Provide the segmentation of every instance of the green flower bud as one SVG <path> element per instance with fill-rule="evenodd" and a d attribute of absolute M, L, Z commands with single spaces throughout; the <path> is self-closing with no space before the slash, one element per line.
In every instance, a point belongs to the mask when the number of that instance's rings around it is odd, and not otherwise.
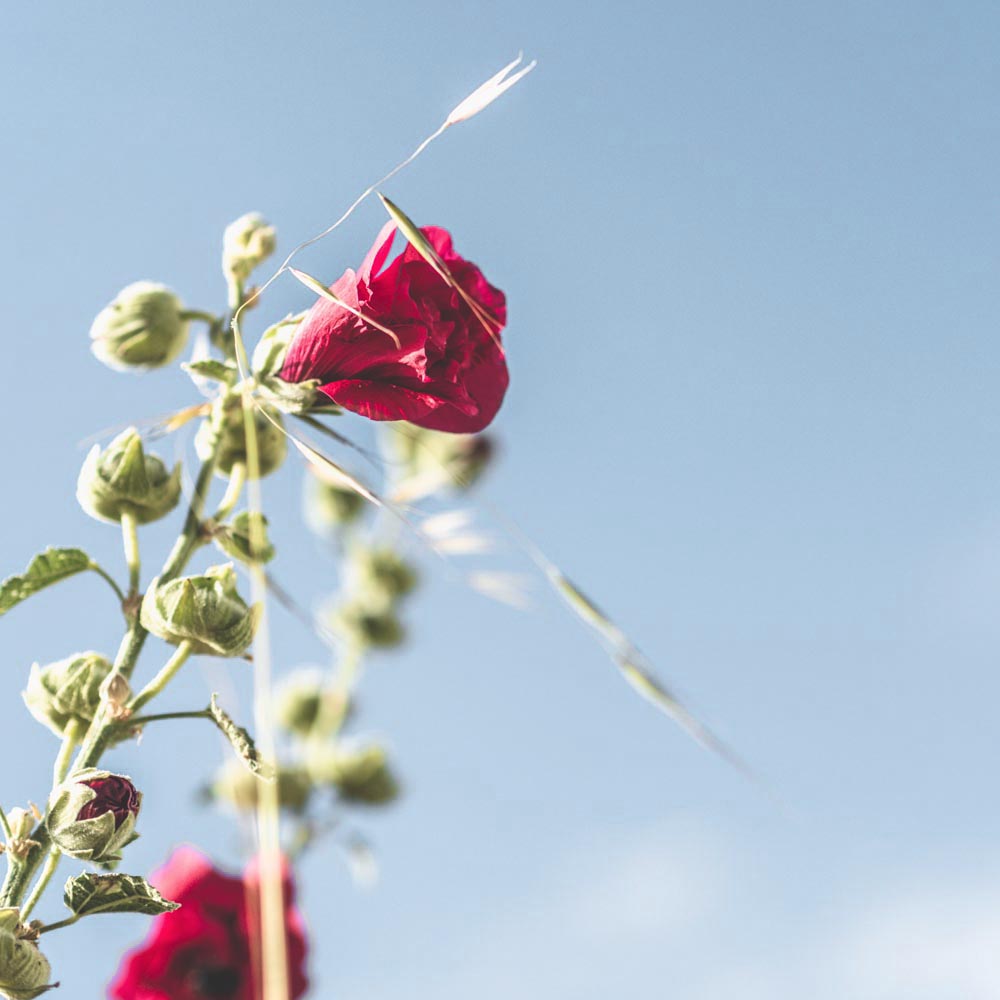
<path fill-rule="evenodd" d="M 209 418 L 200 426 L 195 438 L 196 451 L 203 461 L 210 457 L 216 433 L 221 435 L 221 444 L 214 469 L 219 476 L 228 477 L 236 463 L 247 464 L 245 427 L 241 395 L 234 393 L 221 397 L 214 403 Z M 281 466 L 287 451 L 287 444 L 280 412 L 268 405 L 259 403 L 254 407 L 253 418 L 257 434 L 260 475 L 265 476 Z"/>
<path fill-rule="evenodd" d="M 394 800 L 399 795 L 399 785 L 389 765 L 385 750 L 377 745 L 358 747 L 333 747 L 315 744 L 311 749 L 306 762 L 313 780 L 320 784 L 328 784 L 336 787 L 342 799 L 356 803 L 374 805 L 385 804 Z"/>
<path fill-rule="evenodd" d="M 352 553 L 352 564 L 358 574 L 359 582 L 363 589 L 384 598 L 389 603 L 412 592 L 417 585 L 419 578 L 416 570 L 393 550 L 388 548 L 369 548 L 357 547 Z"/>
<path fill-rule="evenodd" d="M 247 606 L 238 593 L 236 575 L 231 564 L 209 568 L 204 575 L 184 577 L 159 585 L 159 577 L 152 582 L 143 600 L 140 616 L 142 625 L 150 632 L 172 644 L 190 642 L 194 653 L 227 657 L 237 657 L 244 653 L 252 641 L 259 617 L 259 608 Z"/>
<path fill-rule="evenodd" d="M 158 368 L 170 363 L 182 352 L 188 338 L 188 322 L 184 317 L 182 304 L 176 295 L 165 286 L 147 281 L 140 281 L 127 286 L 96 317 L 90 331 L 92 351 L 99 360 L 117 370 Z"/>
<path fill-rule="evenodd" d="M 275 711 L 278 724 L 287 731 L 303 737 L 321 735 L 329 732 L 331 725 L 340 724 L 347 712 L 347 696 L 344 691 L 325 683 L 323 675 L 317 671 L 299 671 L 288 676 L 277 691 Z"/>
<path fill-rule="evenodd" d="M 318 534 L 327 535 L 339 527 L 350 524 L 359 518 L 368 503 L 358 492 L 342 484 L 324 479 L 319 472 L 313 472 L 307 477 L 304 503 L 306 520 L 310 528 Z"/>
<path fill-rule="evenodd" d="M 94 768 L 88 768 L 75 773 L 54 790 L 49 803 L 46 825 L 53 842 L 66 854 L 80 860 L 96 862 L 118 861 L 121 857 L 121 849 L 136 839 L 135 826 L 142 797 L 129 778 Z"/>
<path fill-rule="evenodd" d="M 208 790 L 209 795 L 214 799 L 227 802 L 240 811 L 250 812 L 256 809 L 261 779 L 250 772 L 238 762 L 231 761 L 223 767 Z M 278 768 L 276 776 L 279 803 L 282 808 L 296 814 L 304 813 L 312 794 L 313 785 L 308 773 L 301 767 L 282 766 Z"/>
<path fill-rule="evenodd" d="M 32 715 L 59 737 L 63 737 L 69 724 L 75 721 L 84 732 L 94 717 L 101 701 L 103 681 L 112 673 L 112 663 L 96 652 L 83 652 L 43 667 L 36 663 L 32 666 L 23 699 Z"/>
<path fill-rule="evenodd" d="M 333 626 L 335 631 L 362 650 L 370 647 L 388 649 L 399 645 L 405 640 L 405 629 L 391 605 L 374 604 L 365 600 L 355 600 L 337 609 L 333 615 Z"/>
<path fill-rule="evenodd" d="M 16 807 L 6 814 L 11 833 L 8 845 L 15 842 L 28 840 L 38 820 L 30 810 Z"/>
<path fill-rule="evenodd" d="M 228 226 L 224 231 L 223 244 L 223 271 L 230 279 L 242 284 L 256 268 L 274 253 L 276 246 L 276 238 L 275 229 L 266 222 L 260 214 L 255 212 L 243 215 Z"/>
<path fill-rule="evenodd" d="M 305 312 L 301 312 L 294 315 L 290 315 L 268 328 L 262 335 L 253 353 L 251 361 L 251 370 L 258 379 L 271 377 L 277 374 L 283 366 L 286 353 Z"/>
<path fill-rule="evenodd" d="M 51 970 L 50 963 L 40 951 L 36 939 L 38 935 L 22 925 L 18 908 L 2 908 L 0 912 L 0 995 L 11 1000 L 32 1000 L 51 988 L 49 981 Z"/>
<path fill-rule="evenodd" d="M 493 438 L 485 434 L 454 434 L 416 428 L 409 424 L 392 425 L 390 442 L 393 451 L 406 476 L 398 491 L 409 499 L 429 494 L 446 487 L 461 490 L 471 487 L 488 468 L 494 458 L 496 449 Z"/>
<path fill-rule="evenodd" d="M 246 564 L 269 562 L 275 556 L 275 551 L 268 538 L 267 533 L 268 520 L 262 513 L 245 511 L 236 515 L 230 525 L 220 526 L 215 535 L 215 541 L 226 554 Z M 255 550 L 255 543 L 259 545 Z"/>
<path fill-rule="evenodd" d="M 117 523 L 124 514 L 130 514 L 142 525 L 166 516 L 177 504 L 181 494 L 181 468 L 179 463 L 170 473 L 158 457 L 145 454 L 140 436 L 133 427 L 120 434 L 103 452 L 98 445 L 92 449 L 84 463 L 78 480 L 77 497 L 85 512 L 97 519 Z"/>

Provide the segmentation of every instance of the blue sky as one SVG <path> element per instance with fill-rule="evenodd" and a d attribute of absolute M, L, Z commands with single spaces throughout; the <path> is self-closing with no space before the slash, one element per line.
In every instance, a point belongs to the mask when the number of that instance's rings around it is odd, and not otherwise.
<path fill-rule="evenodd" d="M 402 157 L 468 91 L 523 47 L 539 69 L 480 117 L 451 132 L 386 192 L 420 222 L 444 225 L 509 297 L 511 390 L 496 427 L 505 449 L 485 492 L 620 621 L 692 703 L 765 777 L 780 805 L 693 744 L 623 686 L 591 639 L 540 591 L 537 611 L 520 616 L 434 577 L 413 607 L 407 653 L 371 665 L 362 706 L 368 726 L 391 741 L 408 789 L 397 809 L 358 821 L 375 843 L 383 875 L 374 891 L 356 890 L 333 849 L 314 856 L 303 872 L 303 901 L 313 927 L 316 994 L 352 999 L 661 996 L 709 1000 L 860 996 L 880 1000 L 1000 998 L 996 942 L 1000 879 L 995 783 L 1000 515 L 996 246 L 1000 13 L 993 4 L 845 3 L 402 4 L 393 0 L 374 9 L 329 3 L 35 6 L 9 18 L 2 46 L 4 239 L 0 245 L 6 373 L 1 551 L 10 573 L 46 544 L 81 544 L 111 564 L 119 539 L 76 509 L 72 493 L 86 434 L 195 401 L 181 373 L 128 378 L 101 368 L 86 349 L 90 319 L 126 282 L 147 277 L 174 286 L 193 307 L 218 308 L 224 294 L 217 263 L 223 225 L 254 208 L 276 223 L 284 250 L 331 222 L 359 191 Z M 3 619 L 3 804 L 44 797 L 54 740 L 28 719 L 17 696 L 30 663 L 117 645 L 115 612 L 92 582 L 72 582 Z M 176 840 L 191 840 L 234 862 L 239 841 L 227 817 L 199 811 L 192 792 L 221 751 L 212 733 L 150 731 L 140 749 L 114 758 L 149 791 L 133 865 L 152 868 Z M 292 462 L 265 490 L 281 554 L 275 570 L 309 600 L 335 579 L 299 521 L 301 472 Z M 141 918 L 93 919 L 51 944 L 59 975 L 73 997 L 97 997 L 114 964 L 106 956 L 143 935 Z M 329 278 L 360 259 L 384 219 L 374 203 L 302 260 Z M 246 695 L 239 667 L 192 664 L 170 698 L 179 708 L 224 684 Z M 322 648 L 277 613 L 274 638 L 283 667 L 323 661 Z M 304 289 L 283 280 L 262 307 L 255 326 L 309 301 Z M 169 541 L 167 529 L 151 530 L 150 566 Z"/>

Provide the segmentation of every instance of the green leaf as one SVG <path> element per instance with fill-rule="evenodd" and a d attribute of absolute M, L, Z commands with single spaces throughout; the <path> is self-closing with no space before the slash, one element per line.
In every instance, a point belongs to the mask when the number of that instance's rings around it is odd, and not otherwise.
<path fill-rule="evenodd" d="M 238 372 L 235 366 L 216 359 L 208 358 L 182 364 L 182 368 L 193 376 L 207 378 L 231 386 L 235 385 L 238 378 Z"/>
<path fill-rule="evenodd" d="M 246 729 L 237 725 L 232 719 L 218 704 L 217 697 L 214 693 L 210 702 L 209 711 L 217 726 L 227 739 L 248 770 L 263 780 L 272 780 L 275 774 L 273 766 L 262 758 L 252 738 Z"/>
<path fill-rule="evenodd" d="M 72 548 L 50 548 L 34 557 L 24 574 L 10 577 L 0 583 L 0 616 L 38 591 L 69 577 L 94 568 L 94 564 L 88 555 L 80 549 Z"/>
<path fill-rule="evenodd" d="M 64 902 L 73 913 L 80 917 L 100 913 L 137 913 L 154 916 L 177 910 L 181 905 L 165 898 L 142 877 L 124 874 L 99 874 L 85 873 L 67 880 L 64 891 Z"/>

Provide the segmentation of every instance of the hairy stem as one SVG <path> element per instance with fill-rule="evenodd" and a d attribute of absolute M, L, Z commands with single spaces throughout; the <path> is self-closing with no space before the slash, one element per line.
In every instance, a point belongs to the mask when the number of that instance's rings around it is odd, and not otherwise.
<path fill-rule="evenodd" d="M 57 869 L 63 853 L 57 846 L 51 846 L 44 867 L 34 887 L 28 897 L 21 910 L 21 921 L 25 921 L 37 903 L 48 886 Z"/>
<path fill-rule="evenodd" d="M 137 523 L 135 516 L 130 513 L 123 513 L 121 517 L 121 524 L 126 564 L 129 571 L 129 596 L 134 597 L 139 594 L 141 567 L 138 542 Z"/>
<path fill-rule="evenodd" d="M 190 642 L 186 641 L 180 643 L 168 661 L 140 693 L 133 698 L 128 707 L 133 713 L 137 711 L 159 694 L 182 667 L 192 653 L 192 646 Z"/>

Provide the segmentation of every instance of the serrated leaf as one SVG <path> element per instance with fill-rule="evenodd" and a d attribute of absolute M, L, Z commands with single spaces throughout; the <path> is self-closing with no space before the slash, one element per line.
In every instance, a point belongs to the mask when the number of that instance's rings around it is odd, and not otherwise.
<path fill-rule="evenodd" d="M 23 574 L 9 577 L 0 584 L 0 616 L 35 593 L 51 585 L 69 577 L 93 568 L 93 562 L 84 551 L 74 548 L 50 548 L 34 557 Z"/>
<path fill-rule="evenodd" d="M 238 370 L 233 366 L 214 358 L 206 358 L 182 364 L 183 369 L 193 375 L 213 380 L 229 386 L 234 386 L 238 378 Z"/>
<path fill-rule="evenodd" d="M 249 771 L 265 781 L 274 779 L 274 767 L 262 758 L 252 738 L 246 729 L 237 725 L 233 720 L 218 704 L 217 696 L 212 694 L 209 710 L 214 721 Z"/>
<path fill-rule="evenodd" d="M 154 916 L 177 910 L 180 904 L 167 900 L 142 877 L 124 874 L 101 874 L 85 873 L 67 880 L 64 891 L 64 904 L 75 914 L 82 917 L 98 913 L 137 913 Z"/>

